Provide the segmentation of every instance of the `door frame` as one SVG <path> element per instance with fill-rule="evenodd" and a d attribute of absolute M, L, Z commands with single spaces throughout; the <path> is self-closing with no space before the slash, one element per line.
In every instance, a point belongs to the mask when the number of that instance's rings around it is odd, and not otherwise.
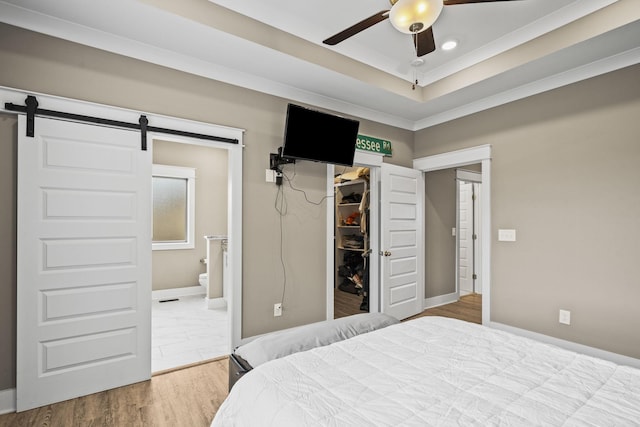
<path fill-rule="evenodd" d="M 369 274 L 369 313 L 380 313 L 380 280 L 379 255 L 379 209 L 380 167 L 383 162 L 383 155 L 366 152 L 356 149 L 353 166 L 369 167 L 370 173 L 369 188 L 370 192 L 369 203 L 369 247 L 371 251 L 368 262 Z M 327 164 L 327 200 L 326 225 L 327 240 L 326 251 L 326 319 L 331 321 L 334 317 L 335 256 L 334 252 L 335 240 L 335 225 L 334 176 L 336 169 L 340 170 L 340 166 L 336 167 L 332 164 Z"/>
<path fill-rule="evenodd" d="M 238 140 L 237 144 L 198 140 L 199 144 L 228 150 L 228 172 L 229 188 L 228 199 L 228 253 L 231 261 L 229 269 L 230 293 L 228 303 L 229 315 L 230 349 L 239 345 L 241 340 L 242 322 L 242 221 L 233 218 L 243 218 L 232 213 L 242 212 L 243 166 L 242 158 L 244 129 L 235 128 L 139 111 L 113 106 L 84 101 L 0 86 L 0 111 L 10 114 L 20 114 L 3 108 L 6 103 L 22 105 L 28 95 L 36 95 L 40 108 L 69 112 L 73 114 L 100 117 L 117 121 L 137 123 L 141 114 L 146 115 L 151 125 L 170 129 L 178 129 L 196 134 L 207 134 Z M 148 132 L 148 139 L 188 140 L 195 141 L 195 139 L 166 134 L 159 132 Z M 151 253 L 151 242 L 149 242 L 149 250 Z M 38 123 L 36 118 L 35 127 Z"/>
<path fill-rule="evenodd" d="M 228 157 L 227 162 L 228 173 L 227 216 L 227 251 L 230 262 L 229 269 L 229 295 L 224 295 L 227 304 L 229 351 L 238 346 L 241 342 L 242 300 L 241 270 L 242 258 L 242 239 L 241 235 L 242 227 L 241 220 L 234 219 L 233 212 L 242 212 L 242 150 L 241 142 L 233 144 L 154 132 L 148 132 L 148 148 L 153 152 L 154 141 L 159 140 L 182 144 L 195 145 L 210 148 L 227 150 Z M 184 125 L 176 124 L 175 128 L 185 129 Z M 195 240 L 204 236 L 195 236 Z M 240 150 L 233 150 L 237 145 Z M 213 133 L 213 127 L 208 133 Z M 202 129 L 200 133 L 207 133 Z M 232 244 L 232 239 L 237 244 Z M 233 151 L 239 151 L 239 155 Z M 206 310 L 208 306 L 203 305 Z"/>
<path fill-rule="evenodd" d="M 486 325 L 490 323 L 491 273 L 491 192 L 491 145 L 488 144 L 414 159 L 413 168 L 426 172 L 459 167 L 472 164 L 481 163 L 482 167 L 482 188 L 480 202 L 480 209 L 481 221 L 480 232 L 483 237 L 481 244 L 481 274 L 483 294 L 482 301 L 482 323 Z"/>

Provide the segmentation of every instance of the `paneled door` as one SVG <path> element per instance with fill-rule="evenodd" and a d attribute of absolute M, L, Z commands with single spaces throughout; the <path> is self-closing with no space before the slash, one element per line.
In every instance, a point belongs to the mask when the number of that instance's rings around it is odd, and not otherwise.
<path fill-rule="evenodd" d="M 458 216 L 459 222 L 457 230 L 458 242 L 458 273 L 459 291 L 461 295 L 471 294 L 474 290 L 473 281 L 474 268 L 473 227 L 474 220 L 473 215 L 473 183 L 459 181 L 459 207 Z"/>
<path fill-rule="evenodd" d="M 381 311 L 400 319 L 407 318 L 422 311 L 424 298 L 424 237 L 423 233 L 424 215 L 424 183 L 421 171 L 388 164 L 381 164 L 381 245 Z"/>
<path fill-rule="evenodd" d="M 18 152 L 17 368 L 17 407 L 20 411 L 144 380 L 150 379 L 151 227 L 151 153 L 140 149 L 140 134 L 136 132 L 36 117 L 34 137 L 25 137 L 26 120 L 22 115 L 19 119 Z"/>
<path fill-rule="evenodd" d="M 472 293 L 481 293 L 481 257 L 480 244 L 481 240 L 480 225 L 480 191 L 482 179 L 482 173 L 459 169 L 456 171 L 457 191 L 457 214 L 456 218 L 457 228 L 456 238 L 457 254 L 457 292 L 462 296 Z"/>

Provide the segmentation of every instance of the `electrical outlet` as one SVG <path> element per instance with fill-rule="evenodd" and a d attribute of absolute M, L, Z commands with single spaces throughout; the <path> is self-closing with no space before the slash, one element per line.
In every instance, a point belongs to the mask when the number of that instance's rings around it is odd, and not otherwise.
<path fill-rule="evenodd" d="M 277 303 L 275 304 L 274 305 L 274 317 L 277 317 L 282 316 L 282 305 L 281 303 Z"/>
<path fill-rule="evenodd" d="M 563 324 L 570 325 L 570 318 L 571 312 L 567 310 L 564 310 L 560 309 L 559 314 L 559 323 Z"/>

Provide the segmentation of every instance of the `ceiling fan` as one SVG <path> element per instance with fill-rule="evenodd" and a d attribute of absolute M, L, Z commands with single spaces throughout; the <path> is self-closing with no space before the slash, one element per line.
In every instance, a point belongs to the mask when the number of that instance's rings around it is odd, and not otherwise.
<path fill-rule="evenodd" d="M 440 14 L 444 6 L 475 3 L 506 1 L 514 0 L 390 0 L 391 9 L 381 11 L 324 40 L 323 43 L 329 45 L 335 45 L 360 32 L 388 18 L 394 27 L 401 32 L 412 35 L 415 49 L 418 57 L 428 54 L 436 49 L 432 26 Z"/>

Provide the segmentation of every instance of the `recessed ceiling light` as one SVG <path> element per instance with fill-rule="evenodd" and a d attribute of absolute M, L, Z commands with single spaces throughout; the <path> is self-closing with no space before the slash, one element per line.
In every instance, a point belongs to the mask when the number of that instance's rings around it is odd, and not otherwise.
<path fill-rule="evenodd" d="M 455 40 L 448 40 L 441 45 L 441 48 L 446 51 L 451 50 L 457 47 L 458 42 Z"/>

